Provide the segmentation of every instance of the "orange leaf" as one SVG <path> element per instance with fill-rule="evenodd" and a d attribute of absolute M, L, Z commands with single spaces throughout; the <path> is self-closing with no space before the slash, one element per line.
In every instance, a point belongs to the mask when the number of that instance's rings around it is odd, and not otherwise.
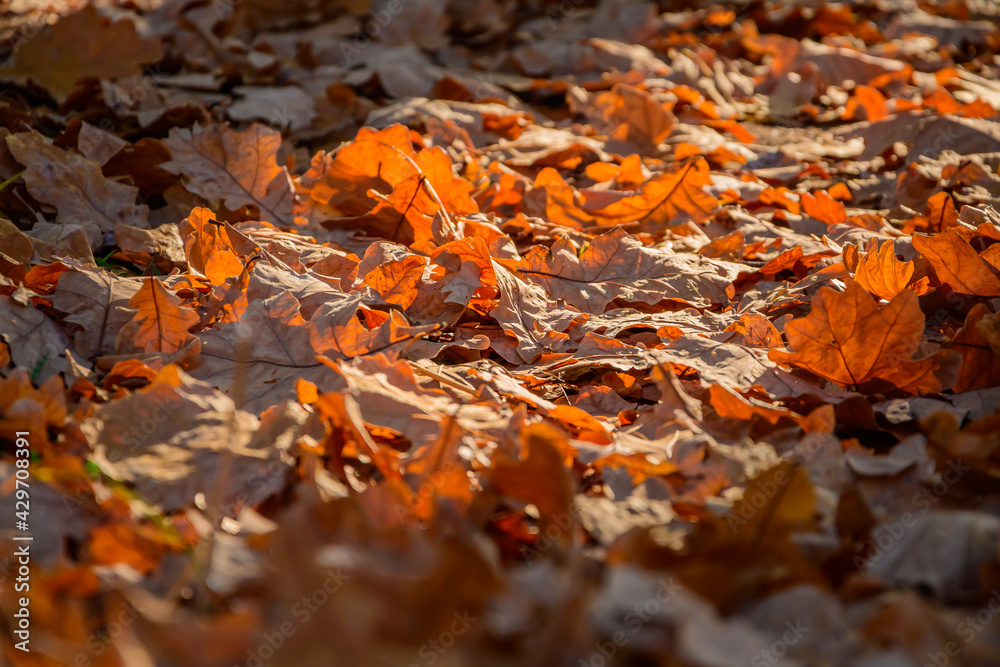
<path fill-rule="evenodd" d="M 617 176 L 620 171 L 621 167 L 615 164 L 606 162 L 593 162 L 585 167 L 584 171 L 587 177 L 597 182 L 605 182 L 613 180 Z"/>
<path fill-rule="evenodd" d="M 768 205 L 779 206 L 797 215 L 801 212 L 801 199 L 797 200 L 790 198 L 791 192 L 787 187 L 780 187 L 778 188 L 769 188 L 764 190 L 759 194 L 758 199 L 760 203 Z"/>
<path fill-rule="evenodd" d="M 615 185 L 616 189 L 635 189 L 641 186 L 643 182 L 647 179 L 648 173 L 644 171 L 641 156 L 634 154 L 623 158 L 620 169 L 615 178 Z"/>
<path fill-rule="evenodd" d="M 991 265 L 981 258 L 972 246 L 954 229 L 949 229 L 945 232 L 934 236 L 913 236 L 913 247 L 921 252 L 934 271 L 939 282 L 948 285 L 955 293 L 988 297 L 1000 296 L 1000 277 L 993 273 Z"/>
<path fill-rule="evenodd" d="M 717 238 L 716 238 L 701 248 L 698 252 L 706 257 L 711 258 L 738 259 L 745 245 L 746 236 L 744 232 L 738 229 Z"/>
<path fill-rule="evenodd" d="M 928 198 L 925 215 L 916 217 L 904 224 L 904 232 L 911 234 L 915 231 L 927 233 L 940 232 L 958 226 L 958 214 L 954 201 L 948 192 L 943 191 L 935 194 Z"/>
<path fill-rule="evenodd" d="M 873 298 L 854 281 L 849 281 L 844 293 L 823 286 L 813 300 L 810 315 L 788 322 L 785 333 L 792 351 L 772 349 L 769 353 L 770 360 L 780 363 L 796 365 L 845 386 L 856 385 L 880 378 L 910 392 L 934 392 L 942 389 L 941 381 L 933 374 L 938 368 L 938 362 L 932 358 L 915 361 L 911 358 L 921 343 L 925 321 L 915 293 L 908 289 L 901 292 L 887 305 L 879 307 Z"/>
<path fill-rule="evenodd" d="M 190 269 L 207 277 L 213 285 L 222 285 L 228 278 L 242 274 L 244 268 L 243 262 L 229 244 L 228 236 L 220 225 L 214 224 L 215 216 L 208 208 L 196 207 L 181 224 L 180 230 L 185 246 L 185 253 Z"/>
<path fill-rule="evenodd" d="M 592 464 L 594 468 L 603 471 L 607 469 L 622 468 L 630 475 L 633 484 L 637 485 L 651 477 L 663 477 L 679 473 L 678 465 L 668 462 L 652 462 L 643 454 L 631 454 L 613 453 L 595 460 Z"/>
<path fill-rule="evenodd" d="M 335 226 L 337 217 L 384 213 L 375 218 L 380 224 L 378 232 L 386 238 L 394 238 L 402 215 L 415 230 L 429 226 L 430 219 L 443 208 L 446 214 L 460 216 L 478 212 L 478 206 L 471 196 L 473 184 L 455 175 L 448 155 L 439 147 L 426 148 L 418 152 L 414 150 L 409 129 L 397 124 L 380 131 L 365 127 L 359 131 L 354 141 L 344 145 L 334 153 L 317 155 L 310 168 L 300 180 L 300 192 L 328 210 L 326 220 L 329 226 Z M 405 192 L 399 187 L 408 180 Z"/>
<path fill-rule="evenodd" d="M 187 330 L 201 319 L 193 310 L 183 307 L 179 298 L 167 290 L 159 280 L 147 278 L 142 287 L 130 300 L 129 304 L 139 310 L 133 319 L 120 330 L 116 344 L 120 347 L 127 341 L 129 345 L 145 352 L 174 352 L 183 347 L 192 336 Z"/>
<path fill-rule="evenodd" d="M 893 298 L 905 289 L 912 279 L 915 271 L 914 261 L 902 262 L 896 258 L 893 240 L 887 240 L 880 245 L 877 250 L 871 250 L 857 260 L 854 276 L 858 284 L 872 294 L 887 301 Z"/>
<path fill-rule="evenodd" d="M 829 188 L 827 192 L 830 196 L 839 201 L 851 201 L 853 198 L 850 188 L 843 182 L 838 182 Z"/>
<path fill-rule="evenodd" d="M 104 565 L 127 564 L 143 575 L 158 566 L 160 550 L 152 543 L 141 537 L 128 527 L 123 525 L 106 525 L 93 528 L 89 549 L 95 564 Z"/>
<path fill-rule="evenodd" d="M 657 100 L 648 92 L 619 82 L 609 91 L 597 95 L 592 102 L 612 129 L 612 135 L 617 139 L 630 142 L 641 148 L 654 149 L 669 136 L 676 123 L 676 119 L 664 103 Z"/>
<path fill-rule="evenodd" d="M 824 191 L 817 191 L 815 195 L 804 192 L 801 196 L 801 202 L 804 213 L 829 225 L 845 223 L 848 217 L 846 210 L 843 204 Z"/>
<path fill-rule="evenodd" d="M 526 456 L 523 460 L 500 458 L 490 470 L 489 477 L 491 487 L 501 494 L 536 506 L 544 520 L 556 520 L 569 515 L 573 494 L 573 486 L 560 451 L 566 446 L 565 439 L 557 430 L 547 424 L 532 424 L 521 430 L 521 438 Z"/>
<path fill-rule="evenodd" d="M 786 409 L 772 407 L 753 402 L 717 384 L 713 384 L 709 389 L 710 402 L 720 416 L 726 418 L 733 418 L 749 422 L 755 414 L 773 425 L 777 423 L 783 416 L 795 420 L 798 416 Z"/>
<path fill-rule="evenodd" d="M 644 231 L 658 231 L 679 218 L 688 218 L 697 222 L 709 218 L 718 207 L 718 200 L 702 188 L 711 184 L 707 162 L 699 158 L 661 173 L 645 183 L 637 196 L 621 200 L 607 207 L 604 211 L 605 215 L 627 222 L 640 222 Z"/>
<path fill-rule="evenodd" d="M 708 120 L 704 124 L 717 130 L 727 132 L 731 134 L 739 141 L 746 144 L 752 144 L 756 141 L 756 137 L 741 124 L 738 122 L 730 120 Z"/>
<path fill-rule="evenodd" d="M 854 91 L 854 95 L 848 100 L 843 117 L 847 120 L 864 120 L 875 122 L 884 118 L 889 115 L 889 108 L 885 97 L 875 88 L 865 85 L 858 85 Z"/>
<path fill-rule="evenodd" d="M 364 277 L 364 282 L 381 295 L 386 302 L 399 305 L 405 309 L 409 307 L 417 297 L 417 290 L 427 262 L 425 258 L 415 255 L 408 255 L 403 259 L 386 263 L 375 268 Z"/>
<path fill-rule="evenodd" d="M 104 388 L 110 389 L 116 386 L 125 386 L 134 387 L 134 384 L 124 384 L 130 381 L 134 382 L 138 381 L 140 386 L 149 383 L 156 377 L 157 373 L 155 369 L 140 361 L 135 359 L 127 359 L 129 360 L 120 361 L 115 364 L 104 381 Z"/>
<path fill-rule="evenodd" d="M 785 270 L 793 270 L 794 266 L 804 257 L 801 245 L 797 245 L 793 248 L 782 252 L 759 269 L 759 273 L 766 275 L 775 275 Z"/>
<path fill-rule="evenodd" d="M 728 341 L 746 346 L 766 348 L 781 346 L 783 341 L 779 332 L 767 318 L 758 313 L 750 312 L 742 315 L 738 321 L 728 326 L 724 331 L 735 332 L 739 335 Z"/>
<path fill-rule="evenodd" d="M 604 425 L 585 411 L 576 407 L 564 405 L 558 405 L 548 411 L 548 417 L 557 421 L 577 439 L 602 445 L 610 444 L 613 440 Z"/>
<path fill-rule="evenodd" d="M 967 314 L 963 328 L 959 331 L 950 345 L 962 355 L 962 363 L 954 389 L 955 393 L 998 386 L 1000 381 L 1000 339 L 997 335 L 997 327 L 998 319 L 996 315 L 990 314 L 985 304 L 976 304 Z"/>
<path fill-rule="evenodd" d="M 536 178 L 533 191 L 525 198 L 535 204 L 546 219 L 555 224 L 579 228 L 596 226 L 611 227 L 618 225 L 638 226 L 641 230 L 651 233 L 660 232 L 673 222 L 687 218 L 696 221 L 701 221 L 711 216 L 718 207 L 718 200 L 702 188 L 711 184 L 708 163 L 702 159 L 693 159 L 673 169 L 662 172 L 644 183 L 636 194 L 613 193 L 619 199 L 608 202 L 609 193 L 605 191 L 581 193 L 567 183 L 556 170 L 549 168 L 543 169 Z"/>

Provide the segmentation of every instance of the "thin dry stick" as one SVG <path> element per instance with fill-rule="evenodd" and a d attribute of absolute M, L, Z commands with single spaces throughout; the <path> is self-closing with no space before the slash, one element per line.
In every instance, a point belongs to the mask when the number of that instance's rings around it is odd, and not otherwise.
<path fill-rule="evenodd" d="M 444 221 L 450 233 L 456 240 L 461 237 L 457 224 L 453 221 L 444 204 L 424 172 L 416 162 L 397 147 L 381 141 L 377 141 L 378 144 L 388 147 L 395 151 L 406 161 L 413 167 L 422 178 L 422 184 L 429 194 L 435 201 L 439 207 Z"/>

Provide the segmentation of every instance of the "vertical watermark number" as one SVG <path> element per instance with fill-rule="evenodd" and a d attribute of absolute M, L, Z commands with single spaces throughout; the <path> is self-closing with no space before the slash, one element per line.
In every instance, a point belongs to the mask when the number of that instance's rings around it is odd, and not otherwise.
<path fill-rule="evenodd" d="M 29 531 L 30 502 L 29 481 L 30 449 L 29 432 L 16 432 L 15 507 L 15 527 L 17 531 L 12 540 L 20 543 L 14 553 L 17 566 L 15 582 L 15 591 L 19 593 L 30 593 L 30 543 L 33 539 Z M 29 644 L 30 638 L 30 624 L 29 597 L 21 596 L 17 600 L 12 626 L 16 636 L 20 641 L 14 645 L 19 650 L 30 652 Z"/>

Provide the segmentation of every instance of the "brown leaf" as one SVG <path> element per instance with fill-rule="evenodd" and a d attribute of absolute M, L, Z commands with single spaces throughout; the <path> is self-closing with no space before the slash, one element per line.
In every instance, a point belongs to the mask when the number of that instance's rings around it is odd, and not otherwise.
<path fill-rule="evenodd" d="M 12 154 L 28 168 L 25 177 L 30 194 L 40 201 L 52 204 L 58 211 L 57 222 L 64 225 L 81 225 L 86 232 L 92 246 L 96 248 L 102 246 L 102 233 L 113 232 L 119 223 L 139 227 L 148 227 L 148 206 L 136 204 L 137 188 L 106 179 L 99 164 L 71 151 L 65 151 L 54 146 L 38 132 L 8 135 L 7 142 Z"/>
<path fill-rule="evenodd" d="M 223 123 L 203 127 L 197 125 L 192 129 L 174 128 L 163 142 L 171 152 L 172 160 L 159 165 L 162 169 L 183 176 L 185 187 L 209 202 L 221 200 L 229 210 L 235 211 L 244 206 L 255 206 L 261 219 L 280 224 L 292 224 L 294 193 L 286 168 L 278 165 L 276 159 L 281 143 L 281 134 L 264 126 L 255 124 L 243 132 L 233 130 Z"/>
<path fill-rule="evenodd" d="M 954 390 L 957 393 L 986 388 L 1000 385 L 1000 337 L 997 333 L 997 317 L 989 313 L 985 304 L 975 304 L 966 317 L 964 325 L 958 332 L 950 345 L 962 355 L 962 363 Z"/>
<path fill-rule="evenodd" d="M 190 506 L 199 492 L 211 497 L 217 486 L 221 485 L 220 509 L 223 515 L 234 517 L 241 506 L 254 506 L 281 489 L 290 470 L 285 453 L 295 440 L 306 417 L 302 408 L 291 404 L 270 412 L 260 420 L 246 412 L 236 410 L 232 399 L 204 383 L 196 381 L 174 366 L 168 366 L 146 387 L 101 407 L 82 427 L 94 449 L 93 460 L 107 475 L 132 485 L 141 497 L 169 512 Z M 228 474 L 217 480 L 223 456 L 232 457 Z"/>
<path fill-rule="evenodd" d="M 94 267 L 65 272 L 60 275 L 56 289 L 52 297 L 53 307 L 66 314 L 65 321 L 78 326 L 73 336 L 74 346 L 81 355 L 89 359 L 116 352 L 115 342 L 121 330 L 133 317 L 135 313 L 129 302 L 142 287 L 141 281 L 122 278 Z"/>
<path fill-rule="evenodd" d="M 502 458 L 493 464 L 488 477 L 490 486 L 500 494 L 528 503 L 535 504 L 546 524 L 562 520 L 569 515 L 573 491 L 572 483 L 563 464 L 561 450 L 566 440 L 553 427 L 543 424 L 531 424 L 521 431 L 522 459 Z"/>
<path fill-rule="evenodd" d="M 664 103 L 655 99 L 649 92 L 620 82 L 609 91 L 600 94 L 593 98 L 592 102 L 612 131 L 612 136 L 619 140 L 628 142 L 646 151 L 656 151 L 659 144 L 669 136 L 676 123 L 676 119 Z"/>
<path fill-rule="evenodd" d="M 0 69 L 0 78 L 15 81 L 22 85 L 30 81 L 46 89 L 60 102 L 73 90 L 80 79 L 86 77 L 112 79 L 139 73 L 141 65 L 156 63 L 163 56 L 159 40 L 140 37 L 132 19 L 123 17 L 113 21 L 101 15 L 95 5 L 85 4 L 81 10 L 63 17 L 53 24 L 45 25 L 29 38 L 19 43 L 7 67 Z"/>
<path fill-rule="evenodd" d="M 522 280 L 504 268 L 494 264 L 499 292 L 499 303 L 490 313 L 506 334 L 517 341 L 515 349 L 508 352 L 502 348 L 495 350 L 512 363 L 532 363 L 538 355 L 548 351 L 563 351 L 570 343 L 569 335 L 565 331 L 576 321 L 585 321 L 585 317 L 577 311 L 559 307 L 547 297 L 542 287 Z"/>
<path fill-rule="evenodd" d="M 82 361 L 76 357 L 68 337 L 53 321 L 33 306 L 30 301 L 26 305 L 19 303 L 9 296 L 0 295 L 0 337 L 6 341 L 11 359 L 17 367 L 31 371 L 38 382 L 42 382 L 59 373 L 64 373 L 71 377 L 86 375 Z"/>
<path fill-rule="evenodd" d="M 758 313 L 751 312 L 741 315 L 740 320 L 726 327 L 724 331 L 733 332 L 739 335 L 729 341 L 750 347 L 767 348 L 781 346 L 783 341 L 779 332 L 767 318 Z"/>
<path fill-rule="evenodd" d="M 561 299 L 581 311 L 603 312 L 613 300 L 632 303 L 656 304 L 668 299 L 698 307 L 728 303 L 733 294 L 731 284 L 739 272 L 734 266 L 691 255 L 651 249 L 621 229 L 616 229 L 595 238 L 581 249 L 567 237 L 562 237 L 548 250 L 535 246 L 518 265 L 518 273 L 544 286 L 552 298 Z"/>

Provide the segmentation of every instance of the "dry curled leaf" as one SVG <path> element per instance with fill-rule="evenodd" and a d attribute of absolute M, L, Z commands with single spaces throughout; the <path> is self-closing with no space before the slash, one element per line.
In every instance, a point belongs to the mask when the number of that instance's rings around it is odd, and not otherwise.
<path fill-rule="evenodd" d="M 928 291 L 927 277 L 914 281 L 915 267 L 913 260 L 903 262 L 897 258 L 893 241 L 889 240 L 876 247 L 872 243 L 864 255 L 860 256 L 855 245 L 845 249 L 845 262 L 854 273 L 854 277 L 858 284 L 872 294 L 888 302 L 909 286 L 918 296 Z"/>
<path fill-rule="evenodd" d="M 37 132 L 9 135 L 6 140 L 11 154 L 27 167 L 24 177 L 31 195 L 40 201 L 52 204 L 58 211 L 57 222 L 63 225 L 80 225 L 86 232 L 93 247 L 100 247 L 103 233 L 113 232 L 119 223 L 141 228 L 148 226 L 148 206 L 136 204 L 137 188 L 106 179 L 99 164 L 74 152 L 59 149 Z"/>

